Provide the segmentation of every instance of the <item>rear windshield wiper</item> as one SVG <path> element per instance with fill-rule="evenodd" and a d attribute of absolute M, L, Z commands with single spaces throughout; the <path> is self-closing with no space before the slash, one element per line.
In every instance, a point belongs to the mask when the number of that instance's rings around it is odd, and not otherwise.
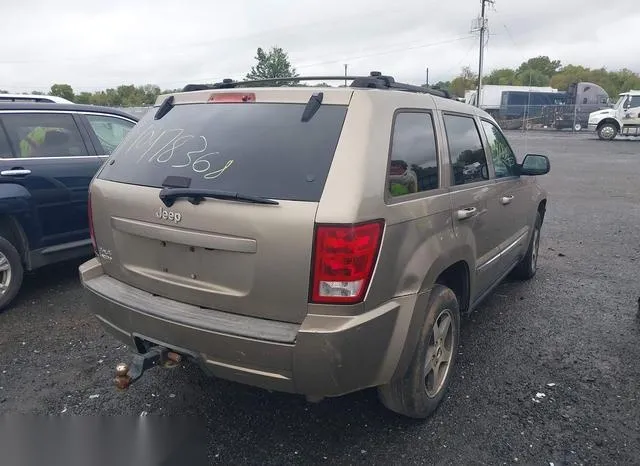
<path fill-rule="evenodd" d="M 280 205 L 277 201 L 258 196 L 249 195 L 233 192 L 214 190 L 190 188 L 165 188 L 160 191 L 159 196 L 163 203 L 168 207 L 172 206 L 177 198 L 187 198 L 192 204 L 197 205 L 206 198 L 244 202 L 259 204 Z"/>

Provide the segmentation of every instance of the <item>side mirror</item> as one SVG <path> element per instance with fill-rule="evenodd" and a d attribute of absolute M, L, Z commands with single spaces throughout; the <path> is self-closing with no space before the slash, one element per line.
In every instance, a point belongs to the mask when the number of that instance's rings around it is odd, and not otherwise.
<path fill-rule="evenodd" d="M 531 154 L 527 154 L 524 159 L 520 167 L 520 175 L 527 176 L 535 176 L 544 175 L 550 172 L 550 163 L 548 157 L 543 155 Z"/>
<path fill-rule="evenodd" d="M 489 180 L 489 176 L 488 167 L 485 163 L 481 168 L 481 175 L 484 180 Z"/>

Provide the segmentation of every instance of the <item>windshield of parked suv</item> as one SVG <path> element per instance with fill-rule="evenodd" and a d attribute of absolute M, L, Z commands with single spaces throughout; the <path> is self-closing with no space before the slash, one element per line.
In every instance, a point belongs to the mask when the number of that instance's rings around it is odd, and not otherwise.
<path fill-rule="evenodd" d="M 101 179 L 152 187 L 161 187 L 169 175 L 190 178 L 190 188 L 221 190 L 281 200 L 316 201 L 320 199 L 347 111 L 347 106 L 323 105 L 309 121 L 300 121 L 306 104 L 253 103 L 177 105 L 158 120 L 154 120 L 156 108 L 149 112 L 130 132 L 114 153 L 100 174 Z"/>

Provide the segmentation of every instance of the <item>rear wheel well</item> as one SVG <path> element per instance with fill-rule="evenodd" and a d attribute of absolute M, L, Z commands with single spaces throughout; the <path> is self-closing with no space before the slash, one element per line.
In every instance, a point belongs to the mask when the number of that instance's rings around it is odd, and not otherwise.
<path fill-rule="evenodd" d="M 461 312 L 466 312 L 469 308 L 470 282 L 469 277 L 469 267 L 465 261 L 460 261 L 450 266 L 439 275 L 435 282 L 436 283 L 450 288 L 455 294 L 457 298 Z"/>
<path fill-rule="evenodd" d="M 607 124 L 611 124 L 615 126 L 618 132 L 621 130 L 620 125 L 616 120 L 611 118 L 607 118 L 600 122 L 597 126 L 597 130 L 599 130 L 603 125 Z"/>
<path fill-rule="evenodd" d="M 540 202 L 537 210 L 540 216 L 542 222 L 543 220 L 544 222 L 544 217 L 546 212 L 546 208 L 547 200 L 545 199 Z"/>
<path fill-rule="evenodd" d="M 0 235 L 9 241 L 18 251 L 22 260 L 23 264 L 27 264 L 27 255 L 29 248 L 26 237 L 20 225 L 14 217 L 10 215 L 0 215 Z"/>

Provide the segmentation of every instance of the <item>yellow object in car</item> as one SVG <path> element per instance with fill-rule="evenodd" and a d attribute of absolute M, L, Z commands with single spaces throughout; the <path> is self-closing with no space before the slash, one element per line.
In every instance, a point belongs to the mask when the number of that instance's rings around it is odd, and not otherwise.
<path fill-rule="evenodd" d="M 19 145 L 20 149 L 20 156 L 24 158 L 32 156 L 35 149 L 42 144 L 43 144 L 47 133 L 50 129 L 46 129 L 42 127 L 36 127 L 23 139 L 21 140 Z"/>

